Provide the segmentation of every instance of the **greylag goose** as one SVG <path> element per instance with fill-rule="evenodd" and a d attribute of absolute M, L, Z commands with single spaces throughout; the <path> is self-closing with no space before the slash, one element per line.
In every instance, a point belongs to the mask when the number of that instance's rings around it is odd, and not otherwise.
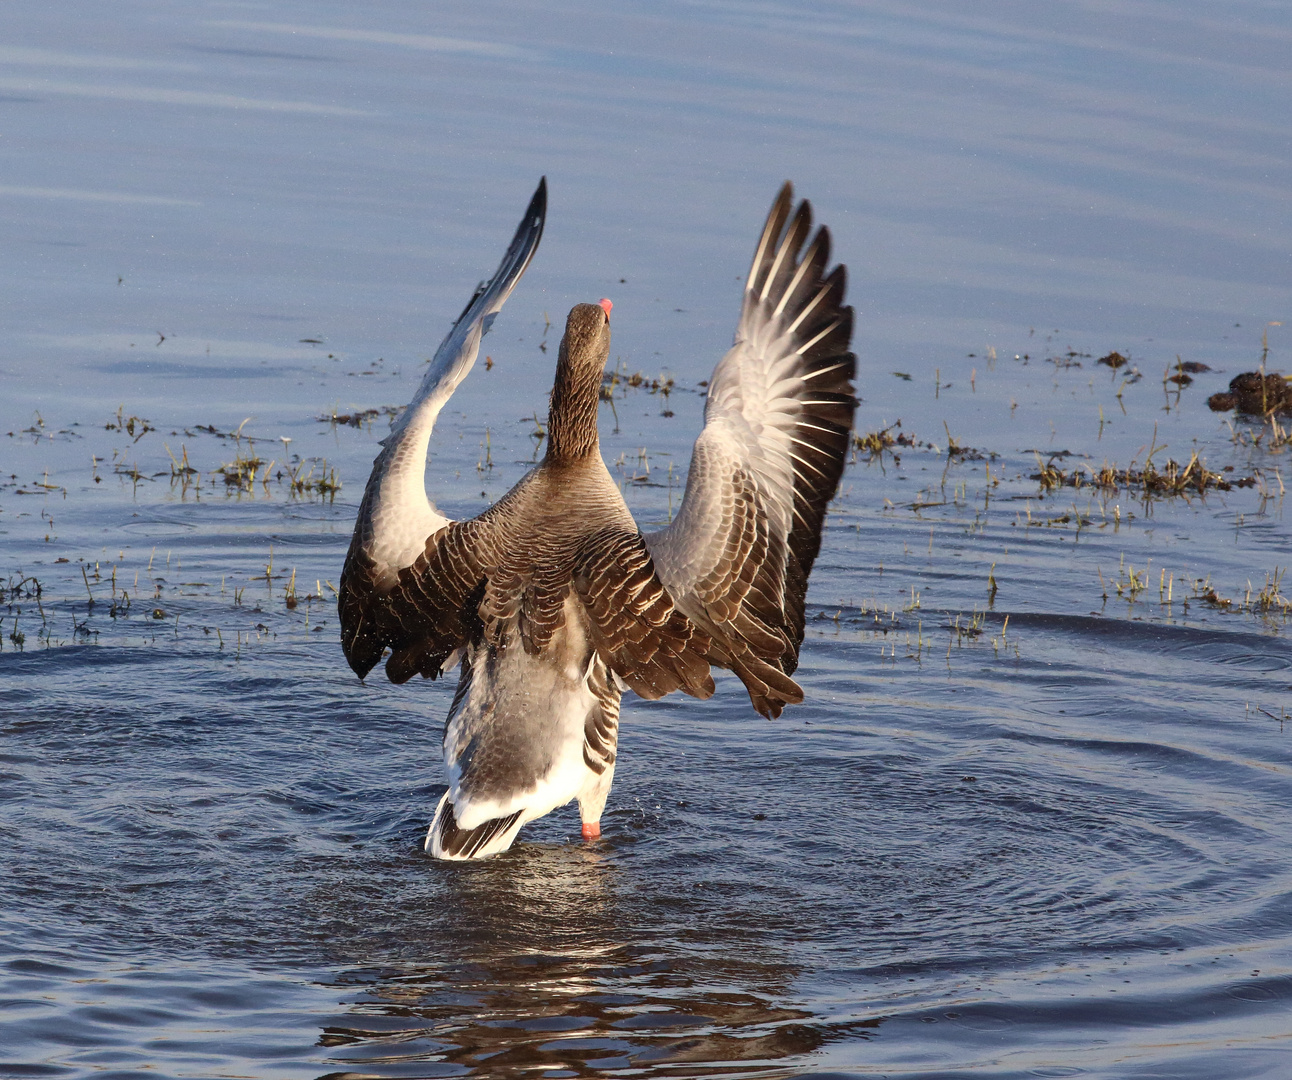
<path fill-rule="evenodd" d="M 804 631 L 804 599 L 827 508 L 841 477 L 855 409 L 851 308 L 844 306 L 845 267 L 828 270 L 830 233 L 812 229 L 811 209 L 785 184 L 772 205 L 748 274 L 735 342 L 714 371 L 679 513 L 667 528 L 643 535 L 600 456 L 596 415 L 610 339 L 610 300 L 573 307 L 561 343 L 549 413 L 545 458 L 499 501 L 474 519 L 450 522 L 428 500 L 423 486 L 428 442 L 437 414 L 476 360 L 481 337 L 528 266 L 543 231 L 547 189 L 542 181 L 496 274 L 477 291 L 441 345 L 417 393 L 382 445 L 362 500 L 338 591 L 342 642 L 349 664 L 362 679 L 389 652 L 385 672 L 394 684 L 461 668 L 442 743 L 449 783 L 427 834 L 425 849 L 440 859 L 480 858 L 507 850 L 523 825 L 577 798 L 586 839 L 596 838 L 615 769 L 621 694 L 628 689 L 652 701 L 676 690 L 704 699 L 714 693 L 711 664 L 731 670 L 743 681 L 755 710 L 771 719 L 804 696 L 793 678 Z"/>

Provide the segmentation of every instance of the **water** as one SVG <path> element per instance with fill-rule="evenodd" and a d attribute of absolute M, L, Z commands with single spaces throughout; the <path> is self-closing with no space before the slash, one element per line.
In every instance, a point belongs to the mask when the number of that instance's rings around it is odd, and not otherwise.
<path fill-rule="evenodd" d="M 0 55 L 0 273 L 7 302 L 0 342 L 0 527 L 5 588 L 0 672 L 0 1076 L 728 1075 L 1284 1077 L 1292 1066 L 1292 886 L 1287 593 L 1289 452 L 1265 425 L 1209 413 L 1204 398 L 1259 362 L 1288 371 L 1288 254 L 1287 13 L 1271 5 L 1035 5 L 975 4 L 425 8 L 420 5 L 80 5 L 6 12 Z M 508 856 L 477 866 L 431 864 L 419 845 L 442 782 L 436 745 L 452 685 L 357 683 L 342 662 L 332 592 L 385 413 L 351 426 L 318 419 L 401 404 L 473 283 L 493 267 L 539 174 L 553 192 L 544 245 L 437 431 L 428 484 L 449 513 L 475 514 L 514 483 L 532 460 L 565 311 L 606 294 L 616 302 L 612 362 L 624 376 L 602 417 L 603 447 L 639 521 L 664 522 L 676 506 L 710 368 L 728 341 L 754 236 L 778 183 L 790 176 L 831 226 L 858 313 L 859 430 L 908 438 L 847 471 L 813 580 L 800 678 L 808 701 L 769 725 L 729 676 L 711 701 L 626 702 L 619 771 L 599 844 L 581 845 L 573 809 L 535 823 Z M 1040 470 L 1185 464 L 1196 451 L 1210 471 L 1251 485 L 1146 501 L 1140 491 L 1043 486 Z M 1182 390 L 1163 380 L 1178 357 L 1210 366 Z M 1094 362 L 1115 348 L 1131 358 L 1119 373 Z"/>

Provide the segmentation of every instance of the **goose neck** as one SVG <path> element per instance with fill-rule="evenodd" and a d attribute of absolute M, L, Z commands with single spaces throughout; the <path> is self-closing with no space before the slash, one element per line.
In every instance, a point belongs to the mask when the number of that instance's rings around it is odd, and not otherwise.
<path fill-rule="evenodd" d="M 547 460 L 555 462 L 571 461 L 599 454 L 597 415 L 601 384 L 601 372 L 587 368 L 579 369 L 564 362 L 566 358 L 562 355 L 551 397 L 549 414 Z"/>

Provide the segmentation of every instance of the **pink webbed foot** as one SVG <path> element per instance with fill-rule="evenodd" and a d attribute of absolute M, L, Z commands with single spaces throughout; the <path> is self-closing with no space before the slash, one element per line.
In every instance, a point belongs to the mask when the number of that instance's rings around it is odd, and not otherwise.
<path fill-rule="evenodd" d="M 586 841 L 594 840 L 599 838 L 601 833 L 599 822 L 582 823 L 582 838 Z"/>

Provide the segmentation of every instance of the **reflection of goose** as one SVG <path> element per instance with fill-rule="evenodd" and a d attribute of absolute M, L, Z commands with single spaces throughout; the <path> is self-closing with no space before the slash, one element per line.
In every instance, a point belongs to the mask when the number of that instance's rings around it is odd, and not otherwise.
<path fill-rule="evenodd" d="M 792 677 L 803 635 L 805 584 L 818 551 L 824 513 L 840 478 L 855 406 L 850 308 L 844 307 L 845 269 L 827 270 L 830 242 L 824 227 L 809 240 L 812 212 L 805 201 L 792 213 L 792 188 L 786 183 L 773 205 L 752 260 L 734 345 L 714 373 L 679 515 L 669 528 L 643 536 L 598 453 L 597 408 L 610 337 L 610 301 L 573 307 L 560 350 L 550 409 L 546 458 L 495 505 L 471 521 L 448 522 L 425 497 L 425 454 L 436 415 L 475 361 L 481 337 L 528 265 L 541 236 L 547 195 L 542 182 L 494 278 L 482 285 L 442 344 L 424 381 L 375 461 L 344 568 L 339 603 L 343 646 L 353 670 L 364 677 L 390 648 L 386 674 L 397 684 L 417 673 L 433 679 L 460 661 L 462 670 L 443 739 L 450 783 L 428 834 L 426 849 L 440 858 L 471 858 L 504 851 L 523 824 L 578 798 L 585 838 L 595 837 L 614 772 L 621 691 L 629 688 L 651 700 L 678 689 L 702 699 L 713 693 L 710 664 L 729 668 L 743 680 L 755 709 L 771 719 L 804 696 Z"/>
<path fill-rule="evenodd" d="M 462 960 L 440 958 L 432 965 L 408 966 L 383 962 L 377 970 L 352 971 L 335 988 L 352 1000 L 358 985 L 363 997 L 345 1013 L 331 1016 L 319 1045 L 337 1048 L 333 1077 L 446 1073 L 450 1065 L 463 1076 L 571 1075 L 789 1076 L 809 1073 L 814 1055 L 832 1042 L 864 1038 L 880 1025 L 880 1018 L 829 1022 L 785 1000 L 785 987 L 799 972 L 758 957 L 731 961 L 708 950 L 694 950 L 676 958 L 611 939 L 597 953 L 554 950 L 549 939 L 529 953 L 506 954 L 494 950 Z"/>

